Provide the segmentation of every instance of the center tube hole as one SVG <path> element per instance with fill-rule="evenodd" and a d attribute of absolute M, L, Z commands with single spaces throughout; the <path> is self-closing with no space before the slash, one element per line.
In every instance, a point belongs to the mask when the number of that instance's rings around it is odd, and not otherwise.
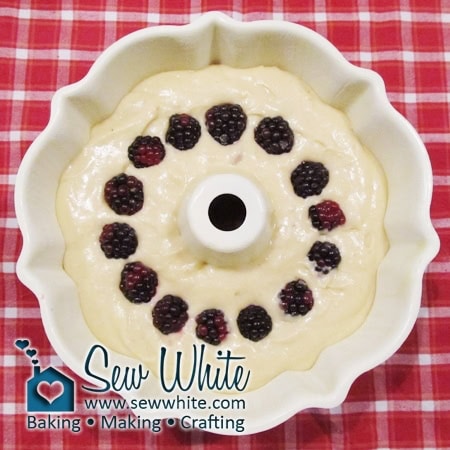
<path fill-rule="evenodd" d="M 222 194 L 213 199 L 208 208 L 208 215 L 211 222 L 216 228 L 225 231 L 232 231 L 237 229 L 244 223 L 246 216 L 246 208 L 244 202 L 238 197 L 232 194 L 226 193 L 227 194 Z"/>

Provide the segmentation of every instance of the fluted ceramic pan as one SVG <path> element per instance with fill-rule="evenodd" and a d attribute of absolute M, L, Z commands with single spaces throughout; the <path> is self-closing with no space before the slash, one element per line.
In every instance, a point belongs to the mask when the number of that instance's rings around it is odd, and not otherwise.
<path fill-rule="evenodd" d="M 245 430 L 213 429 L 217 433 L 231 434 L 254 433 L 276 426 L 301 410 L 312 407 L 331 408 L 343 401 L 353 381 L 362 373 L 382 363 L 398 349 L 413 328 L 420 307 L 422 279 L 427 265 L 437 252 L 439 243 L 431 223 L 429 211 L 432 192 L 432 171 L 426 150 L 414 129 L 389 103 L 382 80 L 376 73 L 350 64 L 330 42 L 311 30 L 298 25 L 277 21 L 237 22 L 220 13 L 208 13 L 188 25 L 152 27 L 135 32 L 117 41 L 100 56 L 84 79 L 61 89 L 53 97 L 49 124 L 27 151 L 19 170 L 15 195 L 17 216 L 23 237 L 23 247 L 17 266 L 18 276 L 37 296 L 46 333 L 58 355 L 74 372 L 90 381 L 84 366 L 87 353 L 97 342 L 83 319 L 75 286 L 63 269 L 62 263 L 65 245 L 55 214 L 55 198 L 60 176 L 69 162 L 87 142 L 91 126 L 110 115 L 123 97 L 139 82 L 152 74 L 177 69 L 198 69 L 217 62 L 236 67 L 275 65 L 300 77 L 326 102 L 347 114 L 358 137 L 375 155 L 383 167 L 388 182 L 388 201 L 385 223 L 390 248 L 379 269 L 376 294 L 373 306 L 364 324 L 352 335 L 322 352 L 311 370 L 284 373 L 258 390 L 232 396 L 245 400 L 245 410 L 219 410 L 218 415 L 245 419 Z M 138 409 L 133 412 L 144 418 L 179 418 L 188 414 L 192 418 L 208 418 L 212 410 L 192 410 L 188 412 L 162 408 L 155 410 Z M 163 397 L 158 381 L 149 381 L 140 390 L 121 393 L 127 400 Z M 108 378 L 114 365 L 120 367 L 135 366 L 140 363 L 109 350 L 109 368 L 102 370 L 100 361 L 96 370 Z M 201 396 L 209 401 L 214 398 L 230 398 L 224 393 L 202 392 Z M 180 395 L 194 395 L 188 391 Z"/>

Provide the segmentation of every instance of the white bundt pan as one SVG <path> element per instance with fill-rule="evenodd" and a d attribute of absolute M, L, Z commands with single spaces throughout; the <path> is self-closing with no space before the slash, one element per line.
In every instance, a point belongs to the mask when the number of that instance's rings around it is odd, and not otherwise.
<path fill-rule="evenodd" d="M 350 64 L 333 45 L 316 33 L 299 25 L 278 21 L 237 22 L 222 14 L 211 12 L 184 26 L 160 26 L 137 31 L 117 41 L 100 56 L 84 79 L 61 89 L 53 97 L 49 124 L 27 151 L 18 172 L 15 199 L 17 217 L 23 237 L 23 247 L 17 266 L 18 277 L 38 298 L 45 330 L 54 349 L 68 367 L 87 381 L 96 382 L 85 373 L 85 358 L 90 348 L 98 343 L 84 321 L 74 283 L 64 272 L 62 264 L 65 244 L 55 215 L 55 198 L 60 176 L 70 161 L 87 142 L 91 126 L 110 115 L 124 96 L 140 81 L 155 73 L 178 69 L 198 69 L 217 62 L 236 67 L 275 65 L 298 76 L 308 83 L 324 101 L 346 112 L 359 139 L 378 157 L 387 177 L 389 197 L 385 221 L 390 248 L 379 269 L 376 295 L 373 306 L 364 324 L 352 335 L 322 352 L 315 365 L 308 371 L 283 373 L 262 388 L 248 393 L 228 394 L 213 392 L 186 392 L 180 394 L 201 397 L 207 399 L 245 399 L 245 409 L 237 410 L 134 410 L 142 418 L 208 418 L 211 413 L 228 418 L 245 418 L 244 431 L 228 428 L 210 430 L 222 434 L 250 434 L 274 427 L 306 408 L 332 408 L 344 401 L 351 385 L 358 376 L 384 362 L 400 347 L 412 329 L 419 311 L 424 271 L 439 249 L 439 241 L 429 215 L 432 190 L 432 170 L 426 150 L 415 130 L 389 103 L 383 81 L 376 73 Z M 133 392 L 120 392 L 127 400 L 166 397 L 157 378 L 145 382 L 143 388 Z M 113 365 L 136 367 L 140 362 L 109 351 L 109 368 L 102 370 L 100 360 L 95 370 L 110 379 Z"/>

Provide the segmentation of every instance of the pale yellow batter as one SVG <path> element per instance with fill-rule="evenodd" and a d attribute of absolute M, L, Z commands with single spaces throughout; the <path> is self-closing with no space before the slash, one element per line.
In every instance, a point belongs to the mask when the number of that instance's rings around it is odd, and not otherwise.
<path fill-rule="evenodd" d="M 86 322 L 99 341 L 114 350 L 142 361 L 157 375 L 160 349 L 163 345 L 174 351 L 182 349 L 189 355 L 193 345 L 202 343 L 195 335 L 195 315 L 207 308 L 218 308 L 224 311 L 231 332 L 218 348 L 207 344 L 209 360 L 214 361 L 218 349 L 230 349 L 234 355 L 247 357 L 243 365 L 251 371 L 250 388 L 261 386 L 285 370 L 303 370 L 311 367 L 323 349 L 354 332 L 363 322 L 373 302 L 378 266 L 388 247 L 383 225 L 387 194 L 383 172 L 372 154 L 362 146 L 352 131 L 345 115 L 325 104 L 295 76 L 272 67 L 235 69 L 223 66 L 211 66 L 201 70 L 162 73 L 145 80 L 123 99 L 112 116 L 94 127 L 88 144 L 71 163 L 61 178 L 57 199 L 57 213 L 66 243 L 64 268 L 76 283 Z M 180 234 L 177 219 L 179 206 L 192 183 L 214 172 L 240 173 L 257 180 L 267 196 L 273 210 L 273 231 L 270 246 L 257 261 L 243 267 L 220 268 L 198 261 L 190 252 Z M 157 166 L 137 170 L 127 158 L 127 148 L 137 135 L 159 136 L 163 142 L 169 117 L 174 113 L 189 113 L 202 124 L 202 136 L 194 149 L 180 152 L 166 143 L 166 158 Z M 240 104 L 248 117 L 247 127 L 241 139 L 232 145 L 224 147 L 213 140 L 204 127 L 204 113 L 209 107 L 226 102 Z M 144 207 L 133 216 L 117 216 L 108 206 L 103 197 L 104 183 L 121 172 L 136 176 L 144 183 Z M 126 262 L 139 260 L 159 273 L 159 285 L 155 298 L 148 304 L 131 304 L 118 289 L 121 269 Z M 278 114 L 288 121 L 295 135 L 295 143 L 291 152 L 277 156 L 268 154 L 255 143 L 252 131 L 262 118 Z M 139 243 L 136 253 L 125 260 L 106 259 L 97 241 L 103 225 L 115 221 L 126 222 L 137 231 Z M 155 302 L 167 293 L 181 296 L 189 305 L 189 320 L 181 332 L 164 336 L 152 324 L 152 309 Z M 294 194 L 290 180 L 291 171 L 303 160 L 321 161 L 329 170 L 330 180 L 321 195 L 302 199 Z M 286 283 L 298 278 L 305 280 L 313 293 L 316 304 L 306 316 L 290 317 L 280 309 L 277 294 Z M 273 329 L 267 337 L 258 342 L 249 341 L 241 336 L 235 322 L 240 309 L 252 303 L 262 305 L 272 317 Z M 308 207 L 326 199 L 337 201 L 346 215 L 346 223 L 323 235 L 312 226 L 308 216 Z M 338 268 L 325 275 L 316 273 L 306 255 L 314 242 L 319 239 L 332 241 L 339 247 L 342 259 Z"/>

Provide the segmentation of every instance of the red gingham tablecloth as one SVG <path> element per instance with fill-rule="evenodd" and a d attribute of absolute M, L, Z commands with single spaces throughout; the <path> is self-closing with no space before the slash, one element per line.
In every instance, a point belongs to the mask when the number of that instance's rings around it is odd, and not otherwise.
<path fill-rule="evenodd" d="M 450 449 L 450 133 L 449 124 L 450 78 L 450 0 L 274 0 L 154 0 L 0 0 L 0 281 L 1 304 L 0 309 L 1 338 L 0 377 L 0 440 L 4 449 L 61 448 L 108 449 L 128 448 L 263 449 L 398 449 L 403 448 Z M 55 367 L 82 383 L 61 361 L 46 339 L 35 296 L 17 280 L 15 267 L 22 241 L 15 216 L 13 197 L 16 173 L 26 149 L 48 123 L 51 97 L 57 89 L 82 78 L 100 52 L 120 37 L 140 28 L 162 24 L 185 24 L 202 13 L 217 9 L 239 20 L 274 19 L 298 23 L 314 29 L 335 44 L 352 63 L 375 70 L 384 78 L 389 97 L 393 104 L 417 129 L 428 150 L 434 170 L 434 192 L 431 214 L 441 240 L 441 252 L 429 266 L 424 279 L 422 305 L 419 318 L 412 332 L 400 350 L 384 364 L 359 377 L 341 406 L 331 409 L 310 409 L 299 413 L 283 424 L 271 430 L 251 436 L 231 437 L 165 427 L 159 434 L 141 430 L 114 431 L 84 426 L 80 433 L 64 429 L 30 430 L 27 426 L 25 383 L 30 376 L 30 361 L 14 345 L 16 338 L 26 336 L 38 350 L 42 365 Z M 84 407 L 85 392 L 76 388 L 76 414 L 84 420 L 96 414 Z"/>

